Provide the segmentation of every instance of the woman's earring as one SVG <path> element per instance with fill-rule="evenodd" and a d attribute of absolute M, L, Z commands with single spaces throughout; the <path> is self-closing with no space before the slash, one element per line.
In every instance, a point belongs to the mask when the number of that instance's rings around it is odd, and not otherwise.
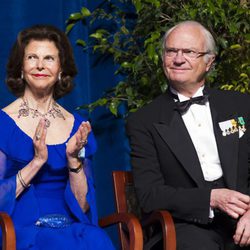
<path fill-rule="evenodd" d="M 61 80 L 61 78 L 62 72 L 59 72 L 58 79 L 60 82 Z"/>
<path fill-rule="evenodd" d="M 23 81 L 24 78 L 23 71 L 21 71 L 21 78 Z"/>

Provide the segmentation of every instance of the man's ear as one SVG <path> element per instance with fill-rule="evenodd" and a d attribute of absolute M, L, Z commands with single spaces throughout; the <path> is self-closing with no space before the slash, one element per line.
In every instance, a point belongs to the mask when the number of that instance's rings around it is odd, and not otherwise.
<path fill-rule="evenodd" d="M 162 59 L 162 66 L 165 76 L 167 76 L 166 71 L 166 66 L 165 68 L 166 63 L 165 65 L 165 61 L 166 60 Z"/>
<path fill-rule="evenodd" d="M 212 66 L 212 64 L 213 64 L 215 60 L 215 56 L 209 56 L 208 61 L 206 67 L 206 72 L 208 72 Z"/>

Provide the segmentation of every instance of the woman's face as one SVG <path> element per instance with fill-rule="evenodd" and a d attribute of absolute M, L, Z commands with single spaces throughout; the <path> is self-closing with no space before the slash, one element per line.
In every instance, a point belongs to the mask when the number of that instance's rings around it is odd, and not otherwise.
<path fill-rule="evenodd" d="M 47 40 L 40 41 L 36 40 L 31 40 L 25 48 L 24 52 L 23 67 L 23 74 L 24 78 L 27 83 L 26 87 L 30 88 L 32 92 L 41 95 L 51 94 L 56 81 L 58 80 L 59 73 L 61 70 L 59 52 L 54 43 L 54 42 Z"/>

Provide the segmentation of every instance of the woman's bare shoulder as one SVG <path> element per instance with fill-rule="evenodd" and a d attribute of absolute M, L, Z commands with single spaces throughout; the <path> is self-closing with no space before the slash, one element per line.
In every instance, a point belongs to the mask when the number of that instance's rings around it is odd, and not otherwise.
<path fill-rule="evenodd" d="M 2 109 L 5 113 L 12 117 L 17 115 L 20 108 L 21 103 L 20 99 L 19 99 L 15 100 L 15 101 L 11 103 L 7 106 Z"/>
<path fill-rule="evenodd" d="M 66 120 L 70 120 L 74 119 L 74 117 L 72 113 L 71 113 L 62 106 L 60 104 L 56 103 L 58 110 L 60 110 L 61 114 L 62 113 Z"/>

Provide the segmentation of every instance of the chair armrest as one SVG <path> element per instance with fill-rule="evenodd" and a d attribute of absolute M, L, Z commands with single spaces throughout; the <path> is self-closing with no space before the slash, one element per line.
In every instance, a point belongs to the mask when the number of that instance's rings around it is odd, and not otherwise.
<path fill-rule="evenodd" d="M 102 218 L 99 220 L 99 224 L 101 227 L 105 227 L 113 225 L 113 224 L 122 223 L 126 225 L 128 230 L 129 234 L 130 243 L 129 250 L 142 250 L 143 248 L 143 234 L 141 226 L 139 221 L 136 216 L 130 213 L 114 213 L 114 214 L 106 216 L 107 217 Z"/>
<path fill-rule="evenodd" d="M 162 210 L 156 210 L 151 213 L 149 217 L 145 220 L 143 224 L 146 226 L 152 224 L 156 222 L 160 222 L 162 230 L 163 236 L 163 249 L 168 250 L 176 250 L 176 234 L 175 227 L 173 219 L 171 215 L 168 211 Z"/>
<path fill-rule="evenodd" d="M 12 222 L 12 220 L 8 214 L 4 212 L 0 212 L 0 225 L 2 232 L 2 250 L 16 250 L 16 239 L 14 226 Z"/>

